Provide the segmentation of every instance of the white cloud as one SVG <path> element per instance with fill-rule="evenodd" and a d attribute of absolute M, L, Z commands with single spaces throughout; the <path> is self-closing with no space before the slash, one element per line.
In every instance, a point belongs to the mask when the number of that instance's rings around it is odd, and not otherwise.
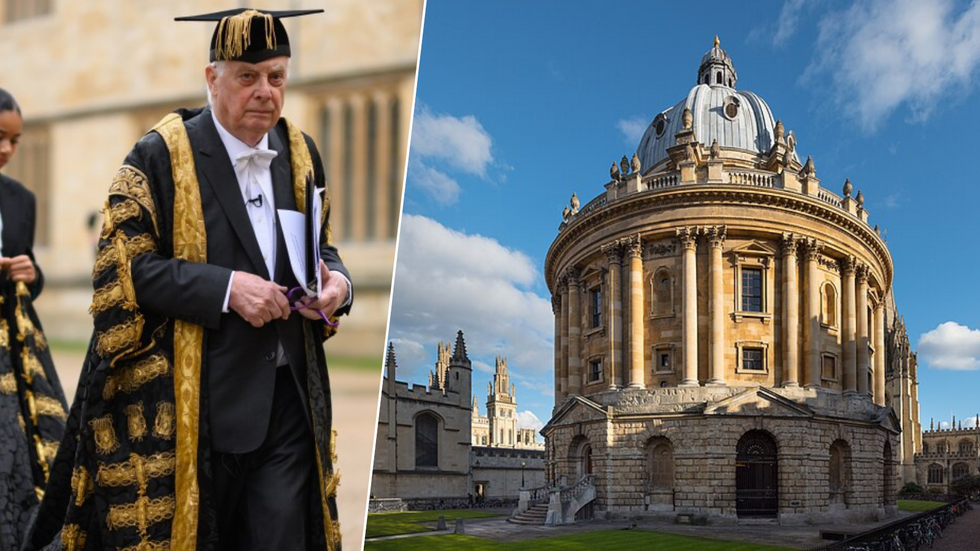
<path fill-rule="evenodd" d="M 495 367 L 490 365 L 489 363 L 471 358 L 471 366 L 473 370 L 493 375 L 495 372 Z M 464 337 L 465 340 L 465 334 Z"/>
<path fill-rule="evenodd" d="M 921 335 L 917 344 L 918 356 L 931 367 L 940 369 L 961 370 L 975 370 L 980 369 L 980 331 L 950 321 L 941 324 L 934 329 Z"/>
<path fill-rule="evenodd" d="M 412 154 L 420 159 L 425 158 L 438 159 L 463 172 L 485 177 L 487 167 L 494 159 L 491 151 L 492 139 L 477 119 L 471 115 L 456 117 L 445 114 L 433 114 L 426 106 L 422 106 L 416 111 L 413 125 L 411 147 Z"/>
<path fill-rule="evenodd" d="M 807 0 L 788 0 L 783 6 L 780 12 L 777 22 L 775 32 L 773 33 L 772 42 L 774 46 L 781 46 L 795 33 L 799 20 L 801 12 Z"/>
<path fill-rule="evenodd" d="M 415 156 L 409 162 L 409 178 L 413 186 L 424 190 L 438 203 L 444 206 L 456 203 L 459 197 L 460 187 L 457 181 L 439 170 L 426 165 Z"/>
<path fill-rule="evenodd" d="M 399 338 L 422 343 L 430 351 L 440 339 L 455 342 L 456 330 L 463 330 L 468 354 L 471 360 L 481 357 L 490 361 L 497 355 L 506 356 L 512 371 L 519 371 L 530 377 L 551 377 L 553 365 L 553 333 L 554 321 L 550 301 L 529 290 L 541 277 L 532 260 L 525 253 L 508 248 L 491 238 L 459 232 L 423 216 L 405 214 L 402 223 L 393 296 L 391 332 Z M 489 366 L 475 365 L 477 371 L 489 371 Z"/>
<path fill-rule="evenodd" d="M 518 428 L 530 428 L 534 429 L 536 433 L 545 425 L 534 413 L 529 410 L 525 410 L 517 413 L 517 420 Z"/>
<path fill-rule="evenodd" d="M 636 116 L 631 118 L 619 120 L 616 124 L 617 128 L 621 131 L 624 137 L 624 141 L 631 147 L 636 147 L 639 143 L 649 123 L 649 119 L 640 116 Z"/>
<path fill-rule="evenodd" d="M 826 86 L 833 100 L 846 116 L 856 120 L 864 131 L 873 133 L 881 122 L 898 109 L 904 107 L 911 121 L 925 121 L 944 99 L 956 99 L 974 84 L 980 59 L 980 3 L 974 2 L 960 12 L 951 0 L 922 1 L 918 0 L 872 0 L 868 2 L 855 2 L 850 8 L 828 14 L 820 21 L 815 57 L 800 78 L 802 85 Z"/>

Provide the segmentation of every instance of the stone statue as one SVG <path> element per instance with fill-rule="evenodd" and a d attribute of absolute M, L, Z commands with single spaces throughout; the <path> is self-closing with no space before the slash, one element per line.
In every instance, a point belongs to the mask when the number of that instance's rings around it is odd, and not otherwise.
<path fill-rule="evenodd" d="M 631 161 L 631 169 L 633 174 L 639 174 L 641 170 L 641 163 L 639 158 L 637 152 L 634 152 Z"/>
<path fill-rule="evenodd" d="M 720 156 L 720 147 L 716 139 L 714 139 L 710 149 L 710 155 L 711 159 L 718 159 Z"/>
<path fill-rule="evenodd" d="M 626 156 L 624 155 L 620 162 L 621 176 L 625 176 L 629 174 L 630 166 L 629 162 Z"/>
<path fill-rule="evenodd" d="M 571 210 L 569 206 L 567 205 L 566 205 L 563 210 L 562 215 L 564 221 L 568 220 L 571 214 Z"/>
<path fill-rule="evenodd" d="M 579 210 L 580 202 L 575 192 L 574 191 L 570 201 L 571 207 L 571 214 L 577 214 Z"/>
<path fill-rule="evenodd" d="M 613 181 L 620 181 L 620 172 L 617 163 L 614 161 L 611 166 L 610 171 L 610 175 Z"/>
<path fill-rule="evenodd" d="M 843 188 L 843 192 L 845 197 L 850 197 L 851 194 L 853 190 L 853 187 L 849 180 L 850 179 L 846 179 Z"/>

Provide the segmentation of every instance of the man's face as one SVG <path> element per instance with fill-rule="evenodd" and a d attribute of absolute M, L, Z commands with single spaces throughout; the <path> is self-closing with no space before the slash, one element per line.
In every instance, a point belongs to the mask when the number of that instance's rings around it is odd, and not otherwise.
<path fill-rule="evenodd" d="M 288 57 L 280 56 L 255 64 L 238 61 L 224 61 L 224 67 L 220 72 L 210 65 L 206 68 L 206 76 L 212 99 L 212 108 L 220 124 L 235 137 L 248 144 L 254 146 L 278 121 L 281 113 L 284 97 L 288 63 Z"/>

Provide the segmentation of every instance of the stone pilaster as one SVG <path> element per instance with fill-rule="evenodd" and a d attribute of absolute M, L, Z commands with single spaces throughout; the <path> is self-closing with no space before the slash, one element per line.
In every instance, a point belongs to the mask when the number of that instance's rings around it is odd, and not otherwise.
<path fill-rule="evenodd" d="M 783 380 L 782 385 L 786 387 L 799 387 L 799 305 L 797 251 L 798 244 L 797 237 L 793 234 L 784 234 L 781 241 L 783 262 L 783 276 L 782 287 L 784 307 L 783 316 L 784 360 Z"/>
<path fill-rule="evenodd" d="M 697 283 L 696 262 L 697 228 L 690 227 L 676 229 L 677 237 L 683 249 L 683 259 L 682 263 L 683 277 L 683 303 L 682 334 L 683 376 L 680 386 L 695 386 L 699 385 L 698 376 L 697 302 Z"/>
<path fill-rule="evenodd" d="M 857 277 L 856 307 L 857 329 L 857 337 L 856 341 L 857 351 L 857 389 L 858 393 L 865 396 L 870 395 L 869 378 L 870 356 L 869 352 L 870 338 L 868 310 L 868 270 L 866 265 L 859 265 L 856 271 Z"/>
<path fill-rule="evenodd" d="M 709 301 L 710 321 L 709 362 L 709 376 L 708 385 L 725 385 L 725 373 L 724 356 L 725 350 L 724 327 L 724 310 L 725 298 L 723 280 L 723 271 L 722 254 L 727 233 L 727 226 L 716 226 L 707 228 L 705 233 L 709 246 Z"/>
<path fill-rule="evenodd" d="M 552 297 L 551 301 L 553 312 L 555 318 L 554 335 L 554 389 L 556 402 L 562 398 L 562 339 L 561 340 L 563 322 L 565 318 L 562 311 L 561 287 L 557 285 L 555 293 Z"/>
<path fill-rule="evenodd" d="M 804 339 L 806 378 L 806 388 L 821 388 L 820 341 L 820 278 L 817 264 L 821 246 L 820 242 L 810 237 L 803 242 L 803 249 L 806 266 L 806 327 Z"/>
<path fill-rule="evenodd" d="M 625 244 L 625 250 L 629 259 L 630 279 L 630 379 L 629 387 L 634 388 L 645 388 L 644 365 L 644 342 L 643 285 L 642 247 L 640 235 L 629 237 Z"/>
<path fill-rule="evenodd" d="M 569 304 L 568 347 L 568 368 L 567 377 L 569 394 L 581 394 L 582 382 L 582 361 L 580 355 L 581 338 L 580 293 L 579 270 L 571 267 L 568 272 Z"/>
<path fill-rule="evenodd" d="M 843 389 L 846 394 L 854 393 L 857 389 L 858 372 L 857 363 L 857 337 L 856 333 L 857 311 L 855 293 L 855 280 L 856 262 L 854 256 L 848 256 L 840 261 L 840 266 L 842 277 L 842 298 L 841 302 L 842 310 L 841 320 L 842 328 Z"/>
<path fill-rule="evenodd" d="M 622 253 L 622 247 L 618 240 L 600 247 L 607 257 L 608 271 L 607 295 L 608 303 L 608 330 L 607 334 L 608 360 L 607 384 L 609 389 L 616 389 L 622 386 L 623 338 L 623 332 L 622 277 L 621 273 Z"/>
<path fill-rule="evenodd" d="M 559 380 L 560 394 L 555 398 L 558 400 L 562 399 L 568 395 L 569 388 L 568 384 L 569 362 L 569 329 L 571 324 L 570 305 L 570 297 L 568 285 L 568 278 L 567 272 L 560 277 L 561 301 L 563 306 L 562 310 L 561 337 L 561 361 L 558 376 Z"/>
<path fill-rule="evenodd" d="M 885 319 L 884 292 L 878 301 L 874 310 L 874 380 L 875 384 L 874 389 L 874 404 L 881 406 L 885 406 Z"/>

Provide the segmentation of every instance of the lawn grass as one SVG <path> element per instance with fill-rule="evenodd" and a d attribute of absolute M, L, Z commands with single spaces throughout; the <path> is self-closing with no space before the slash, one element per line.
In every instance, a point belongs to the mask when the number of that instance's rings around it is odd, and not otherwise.
<path fill-rule="evenodd" d="M 501 543 L 471 536 L 456 535 L 422 536 L 382 541 L 366 542 L 365 551 L 445 551 L 465 549 L 469 551 L 546 551 L 558 550 L 567 551 L 635 551 L 639 549 L 654 549 L 661 551 L 787 551 L 789 548 L 738 542 L 715 540 L 640 530 L 604 530 L 549 538 L 542 538 L 511 543 Z"/>
<path fill-rule="evenodd" d="M 898 500 L 898 508 L 902 511 L 919 512 L 931 510 L 942 506 L 946 504 L 945 502 L 918 500 Z"/>
<path fill-rule="evenodd" d="M 425 522 L 436 522 L 440 516 L 444 516 L 448 527 L 452 527 L 456 518 L 468 519 L 500 516 L 500 514 L 468 510 L 436 510 L 432 511 L 415 511 L 391 513 L 376 513 L 368 515 L 366 531 L 366 538 L 412 533 L 428 532 L 432 529 L 418 523 Z"/>
<path fill-rule="evenodd" d="M 327 352 L 327 360 L 331 369 L 341 369 L 376 374 L 380 377 L 383 371 L 383 359 L 379 356 L 375 357 L 369 356 L 340 356 Z"/>

